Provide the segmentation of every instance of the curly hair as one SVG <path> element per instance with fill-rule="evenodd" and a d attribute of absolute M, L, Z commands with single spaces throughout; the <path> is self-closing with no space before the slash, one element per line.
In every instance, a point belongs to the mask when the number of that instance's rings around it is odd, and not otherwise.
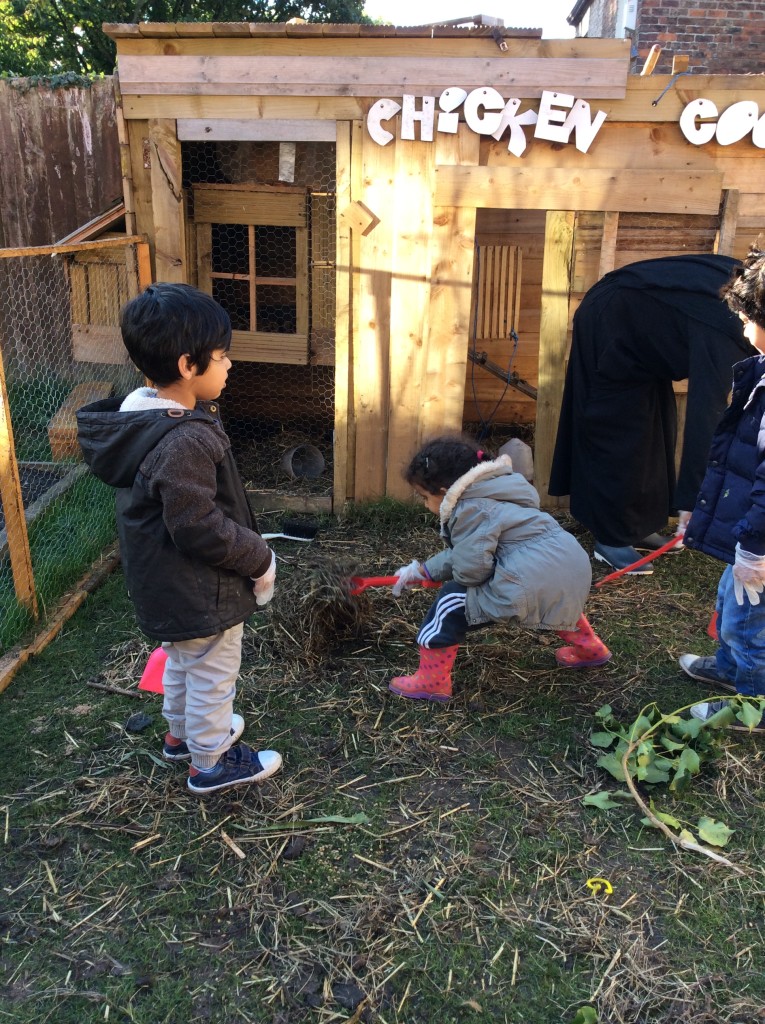
<path fill-rule="evenodd" d="M 415 455 L 404 472 L 404 478 L 411 485 L 417 485 L 432 494 L 439 494 L 442 488 L 448 489 L 457 479 L 488 457 L 488 453 L 476 442 L 466 437 L 448 435 L 433 439 L 424 445 Z"/>
<path fill-rule="evenodd" d="M 743 315 L 748 320 L 765 329 L 765 251 L 752 246 L 742 265 L 734 269 L 731 280 L 721 289 L 720 296 L 734 313 Z"/>

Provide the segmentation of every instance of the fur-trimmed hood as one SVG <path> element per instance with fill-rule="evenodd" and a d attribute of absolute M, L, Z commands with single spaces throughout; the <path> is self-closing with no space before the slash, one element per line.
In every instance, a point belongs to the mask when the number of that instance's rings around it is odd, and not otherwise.
<path fill-rule="evenodd" d="M 497 459 L 480 463 L 457 479 L 446 492 L 440 506 L 439 512 L 442 536 L 457 503 L 469 489 L 471 498 L 491 498 L 513 502 L 524 507 L 539 507 L 539 497 L 533 486 L 520 474 L 513 471 L 511 458 L 507 455 L 500 455 Z"/>

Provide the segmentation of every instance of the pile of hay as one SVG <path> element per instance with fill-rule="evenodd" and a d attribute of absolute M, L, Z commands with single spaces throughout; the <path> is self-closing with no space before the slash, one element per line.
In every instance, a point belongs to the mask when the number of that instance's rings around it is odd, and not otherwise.
<path fill-rule="evenodd" d="M 358 567 L 345 560 L 333 560 L 319 553 L 314 553 L 297 563 L 290 572 L 280 572 L 271 606 L 273 616 L 282 633 L 286 633 L 298 648 L 301 658 L 313 665 L 343 642 L 357 639 L 366 632 L 371 613 L 371 605 L 367 594 L 351 595 L 350 577 L 358 574 Z"/>

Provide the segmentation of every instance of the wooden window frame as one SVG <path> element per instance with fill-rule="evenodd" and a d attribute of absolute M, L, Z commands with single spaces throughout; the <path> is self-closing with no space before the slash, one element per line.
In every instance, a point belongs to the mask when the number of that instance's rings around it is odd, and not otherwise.
<path fill-rule="evenodd" d="M 301 365 L 309 363 L 309 311 L 307 191 L 304 187 L 244 184 L 228 185 L 197 184 L 192 186 L 194 202 L 193 220 L 195 225 L 197 282 L 200 289 L 212 294 L 214 280 L 234 280 L 247 281 L 249 286 L 250 321 L 256 329 L 233 331 L 230 357 L 236 360 Z M 296 253 L 295 277 L 258 277 L 255 228 L 269 226 L 290 227 L 295 229 Z M 296 312 L 296 332 L 288 333 L 258 331 L 256 315 L 257 288 L 267 286 L 295 286 Z M 212 264 L 212 224 L 233 224 L 248 227 L 248 271 L 244 273 L 214 271 Z"/>

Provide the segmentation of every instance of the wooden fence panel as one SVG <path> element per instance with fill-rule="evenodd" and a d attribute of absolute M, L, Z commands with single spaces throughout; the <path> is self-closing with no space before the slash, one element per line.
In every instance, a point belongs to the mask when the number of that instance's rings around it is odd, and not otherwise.
<path fill-rule="evenodd" d="M 92 82 L 91 87 L 52 88 L 41 85 L 31 85 L 28 79 L 0 80 L 0 227 L 0 248 L 52 244 L 122 198 L 122 189 L 113 82 L 111 77 Z"/>

